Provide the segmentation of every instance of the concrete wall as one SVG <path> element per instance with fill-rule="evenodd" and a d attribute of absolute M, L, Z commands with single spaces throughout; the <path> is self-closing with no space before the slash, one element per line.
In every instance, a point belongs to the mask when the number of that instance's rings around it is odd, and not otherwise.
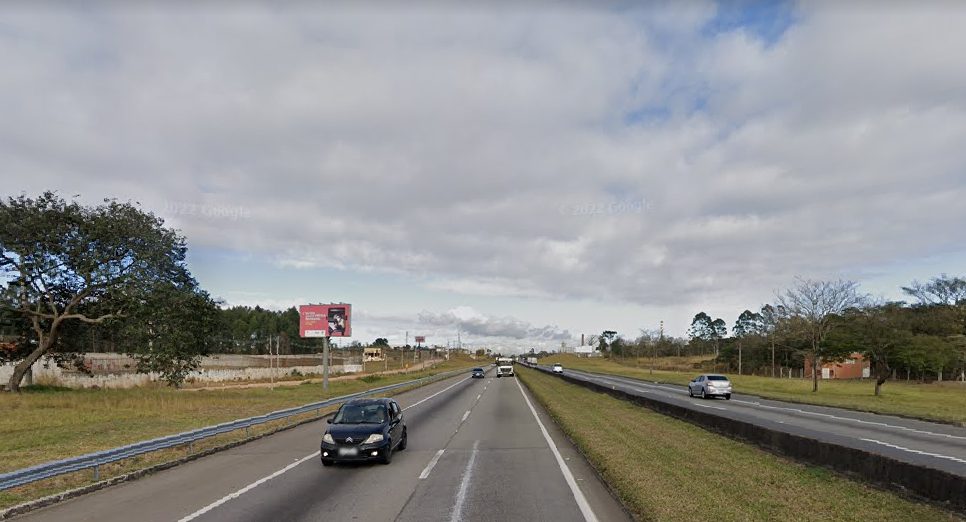
<path fill-rule="evenodd" d="M 123 388 L 140 386 L 163 381 L 158 373 L 139 374 L 135 372 L 136 362 L 125 354 L 95 353 L 85 355 L 85 364 L 94 374 L 90 376 L 78 371 L 59 368 L 53 361 L 40 360 L 32 366 L 34 383 L 47 384 L 77 388 Z M 209 383 L 257 380 L 269 380 L 273 374 L 277 377 L 297 372 L 303 375 L 314 374 L 321 375 L 323 371 L 321 358 L 313 355 L 280 356 L 280 368 L 270 368 L 269 356 L 215 355 L 202 359 L 202 368 L 188 375 L 187 382 Z M 357 373 L 362 371 L 362 364 L 333 364 L 330 368 L 330 374 L 343 373 Z M 0 385 L 5 385 L 12 375 L 14 364 L 1 364 L 0 369 Z"/>

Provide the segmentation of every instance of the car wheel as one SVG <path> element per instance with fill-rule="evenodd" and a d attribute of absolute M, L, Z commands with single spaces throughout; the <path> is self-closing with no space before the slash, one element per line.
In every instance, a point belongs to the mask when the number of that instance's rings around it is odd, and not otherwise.
<path fill-rule="evenodd" d="M 689 385 L 688 390 L 689 397 L 691 397 L 693 398 L 694 396 L 692 388 Z"/>
<path fill-rule="evenodd" d="M 706 393 L 704 388 L 702 388 L 701 391 L 700 398 L 703 399 L 707 399 L 708 397 Z"/>
<path fill-rule="evenodd" d="M 729 394 L 725 394 L 725 398 L 726 400 L 730 400 L 731 396 L 730 392 Z"/>
<path fill-rule="evenodd" d="M 408 432 L 404 431 L 401 441 L 400 441 L 398 449 L 401 451 L 406 449 L 408 442 Z"/>
<path fill-rule="evenodd" d="M 382 464 L 387 465 L 391 463 L 392 459 L 393 450 L 391 440 L 389 445 L 388 444 L 386 449 L 382 457 L 381 462 Z"/>
<path fill-rule="evenodd" d="M 333 465 L 335 461 L 323 459 L 321 462 L 322 462 L 322 465 L 327 467 Z"/>

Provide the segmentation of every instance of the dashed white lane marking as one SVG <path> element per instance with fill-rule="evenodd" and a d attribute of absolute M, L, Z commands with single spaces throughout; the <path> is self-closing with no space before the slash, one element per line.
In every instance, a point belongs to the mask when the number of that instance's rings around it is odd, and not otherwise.
<path fill-rule="evenodd" d="M 200 516 L 225 503 L 240 496 L 266 482 L 292 469 L 305 461 L 312 459 L 320 455 L 320 451 L 316 451 L 271 474 L 256 481 L 230 494 L 179 520 L 179 522 L 188 522 Z"/>
<path fill-rule="evenodd" d="M 472 452 L 462 475 L 460 487 L 458 491 L 452 513 L 450 518 L 451 522 L 458 522 L 463 519 L 462 514 L 463 507 L 470 482 L 472 478 L 473 470 L 476 458 L 478 452 L 479 440 L 476 440 L 473 445 Z"/>
<path fill-rule="evenodd" d="M 597 519 L 583 494 L 576 483 L 573 475 L 565 463 L 554 442 L 539 417 L 535 409 L 524 391 L 522 386 L 517 379 L 517 384 L 526 403 L 534 417 L 559 466 L 563 475 L 586 522 L 597 522 Z"/>
<path fill-rule="evenodd" d="M 853 422 L 866 425 L 882 427 L 906 432 L 958 440 L 966 440 L 966 436 L 960 436 L 949 434 L 934 432 L 880 422 L 847 417 L 842 417 L 825 413 L 808 411 L 797 408 L 791 408 L 766 405 L 756 402 L 734 399 L 735 402 L 747 404 L 765 409 L 782 410 L 789 411 L 801 414 L 829 418 L 837 420 Z"/>
<path fill-rule="evenodd" d="M 178 522 L 188 522 L 216 508 L 221 505 L 242 495 L 264 483 L 283 474 L 306 461 L 320 456 L 320 451 L 316 451 L 271 474 L 256 481 L 226 496 L 179 520 Z M 467 377 L 430 396 L 402 409 L 406 410 L 419 405 L 449 390 L 470 378 Z M 423 472 L 428 474 L 442 453 L 441 449 L 431 462 Z"/>
<path fill-rule="evenodd" d="M 470 410 L 467 410 L 462 417 L 461 421 L 460 421 L 461 423 L 466 421 L 466 420 L 470 414 Z"/>
<path fill-rule="evenodd" d="M 695 403 L 695 406 L 706 408 L 719 410 L 726 411 L 726 408 L 715 406 L 706 405 L 706 404 Z"/>
<path fill-rule="evenodd" d="M 478 393 L 477 400 L 480 400 L 482 395 L 483 394 L 479 394 Z"/>
<path fill-rule="evenodd" d="M 428 464 L 419 475 L 419 479 L 426 479 L 430 474 L 440 459 L 446 449 L 439 449 Z"/>
<path fill-rule="evenodd" d="M 863 438 L 862 441 L 875 443 L 881 445 L 895 449 L 921 455 L 944 459 L 966 464 L 966 459 L 962 459 L 955 457 L 908 448 L 873 439 L 867 439 Z"/>

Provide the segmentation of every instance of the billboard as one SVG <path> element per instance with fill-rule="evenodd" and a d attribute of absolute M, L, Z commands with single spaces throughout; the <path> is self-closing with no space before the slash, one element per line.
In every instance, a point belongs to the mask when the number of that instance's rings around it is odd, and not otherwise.
<path fill-rule="evenodd" d="M 415 336 L 415 342 L 419 344 L 425 343 L 425 336 Z"/>
<path fill-rule="evenodd" d="M 300 321 L 300 337 L 351 337 L 351 304 L 328 304 L 326 305 L 303 305 L 299 307 Z"/>

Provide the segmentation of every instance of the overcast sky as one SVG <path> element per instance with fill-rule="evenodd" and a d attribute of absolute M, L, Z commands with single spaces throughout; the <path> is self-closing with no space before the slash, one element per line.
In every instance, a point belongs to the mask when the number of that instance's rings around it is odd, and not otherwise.
<path fill-rule="evenodd" d="M 684 335 L 693 315 L 704 310 L 733 324 L 740 311 L 767 303 L 796 277 L 858 279 L 866 291 L 894 299 L 911 279 L 966 272 L 966 4 L 949 2 L 724 3 L 691 1 L 648 4 L 474 2 L 471 10 L 443 2 L 407 4 L 406 10 L 352 3 L 118 2 L 99 3 L 6 2 L 0 9 L 0 160 L 4 194 L 37 194 L 49 188 L 90 203 L 109 197 L 137 201 L 188 237 L 191 269 L 205 288 L 228 303 L 282 308 L 309 302 L 351 302 L 357 340 L 425 335 L 436 345 L 461 337 L 472 346 L 550 347 L 611 328 L 630 338 L 664 321 L 669 334 Z"/>

